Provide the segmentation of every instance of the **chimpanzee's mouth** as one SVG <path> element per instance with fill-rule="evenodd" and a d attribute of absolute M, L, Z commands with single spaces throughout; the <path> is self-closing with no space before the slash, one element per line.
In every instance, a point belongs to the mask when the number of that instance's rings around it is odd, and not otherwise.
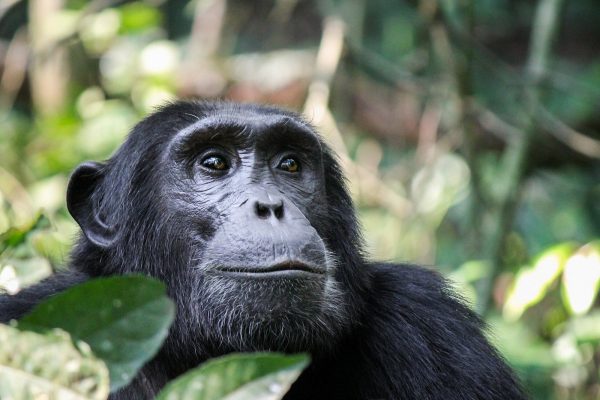
<path fill-rule="evenodd" d="M 285 261 L 265 266 L 251 266 L 237 267 L 225 266 L 214 268 L 217 272 L 229 274 L 248 276 L 275 276 L 288 277 L 299 276 L 309 274 L 324 274 L 325 272 L 324 268 L 316 266 L 299 261 Z"/>

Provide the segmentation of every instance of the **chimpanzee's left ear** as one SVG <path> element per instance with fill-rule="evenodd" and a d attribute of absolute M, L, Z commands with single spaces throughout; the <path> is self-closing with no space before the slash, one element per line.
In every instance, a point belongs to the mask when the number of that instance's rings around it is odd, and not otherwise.
<path fill-rule="evenodd" d="M 100 247 L 105 248 L 111 246 L 115 239 L 115 229 L 107 224 L 97 208 L 97 204 L 92 200 L 93 194 L 104 177 L 104 170 L 102 164 L 94 162 L 84 162 L 76 168 L 72 174 L 68 185 L 67 194 L 67 207 L 70 213 L 82 229 L 83 233 L 91 242 Z"/>

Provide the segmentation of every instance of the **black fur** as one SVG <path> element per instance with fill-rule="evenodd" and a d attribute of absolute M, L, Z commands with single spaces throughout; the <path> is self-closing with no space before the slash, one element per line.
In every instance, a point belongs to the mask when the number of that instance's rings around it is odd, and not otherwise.
<path fill-rule="evenodd" d="M 308 351 L 313 361 L 284 399 L 525 399 L 514 375 L 482 335 L 482 322 L 452 293 L 438 273 L 415 266 L 366 262 L 353 206 L 336 159 L 305 121 L 295 114 L 268 107 L 222 103 L 179 102 L 164 107 L 138 124 L 116 154 L 104 164 L 88 163 L 78 167 L 71 180 L 68 196 L 69 209 L 84 231 L 72 253 L 69 272 L 57 275 L 14 296 L 0 296 L 0 322 L 18 318 L 46 297 L 89 278 L 114 274 L 143 273 L 163 280 L 177 305 L 177 318 L 160 353 L 148 363 L 129 386 L 112 395 L 111 399 L 151 399 L 166 382 L 209 358 L 234 351 L 268 350 L 289 352 Z M 224 145 L 254 150 L 230 161 L 244 166 L 252 160 L 254 166 L 245 174 L 231 175 L 232 188 L 199 168 L 195 136 L 184 133 L 196 130 L 220 143 L 217 136 L 228 131 Z M 284 255 L 316 268 L 316 273 L 270 281 L 234 278 L 218 269 L 224 266 L 251 272 L 274 263 Z M 301 157 L 308 157 L 300 179 L 264 164 L 261 154 L 290 145 Z M 283 216 L 256 217 L 253 212 L 254 203 L 285 210 Z"/>

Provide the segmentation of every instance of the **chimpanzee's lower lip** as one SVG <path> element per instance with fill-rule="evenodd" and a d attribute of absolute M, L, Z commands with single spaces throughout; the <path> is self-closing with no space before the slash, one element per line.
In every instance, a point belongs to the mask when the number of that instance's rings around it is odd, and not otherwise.
<path fill-rule="evenodd" d="M 301 276 L 309 274 L 314 275 L 324 274 L 326 272 L 323 269 L 300 262 L 294 261 L 286 261 L 267 266 L 253 267 L 219 267 L 215 270 L 222 273 L 247 276 L 251 276 L 255 275 L 288 277 Z"/>

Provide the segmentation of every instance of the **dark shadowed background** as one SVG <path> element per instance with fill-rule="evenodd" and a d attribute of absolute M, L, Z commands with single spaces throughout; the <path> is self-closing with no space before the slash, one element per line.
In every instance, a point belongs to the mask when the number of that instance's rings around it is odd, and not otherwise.
<path fill-rule="evenodd" d="M 162 103 L 179 97 L 216 98 L 281 105 L 304 113 L 336 150 L 344 166 L 359 211 L 365 238 L 373 258 L 420 263 L 440 269 L 493 328 L 493 340 L 518 372 L 535 399 L 600 399 L 600 96 L 600 3 L 596 0 L 416 0 L 412 1 L 186 0 L 161 1 L 5 0 L 0 1 L 0 290 L 13 293 L 63 267 L 78 228 L 66 211 L 64 197 L 69 173 L 80 161 L 109 158 L 135 122 Z"/>

